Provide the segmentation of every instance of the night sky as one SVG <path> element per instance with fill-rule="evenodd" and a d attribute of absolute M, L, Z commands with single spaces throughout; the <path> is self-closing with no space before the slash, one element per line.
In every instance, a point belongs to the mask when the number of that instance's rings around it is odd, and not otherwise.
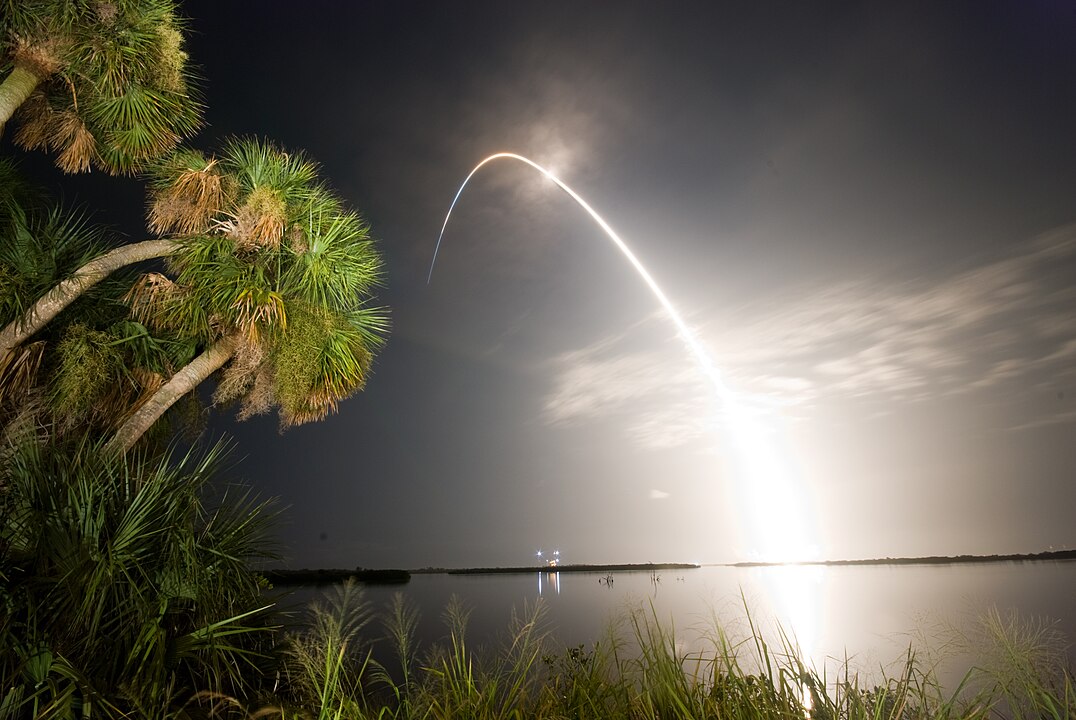
<path fill-rule="evenodd" d="M 430 287 L 425 278 L 446 210 L 465 174 L 491 152 L 516 151 L 546 166 L 582 195 L 631 246 L 704 344 L 731 389 L 766 410 L 766 455 L 788 467 L 801 547 L 822 558 L 1037 551 L 1076 545 L 1076 22 L 1076 6 L 1066 1 L 842 3 L 654 2 L 203 2 L 182 4 L 192 26 L 187 50 L 204 75 L 208 125 L 191 144 L 213 150 L 225 135 L 260 135 L 317 159 L 331 185 L 369 220 L 388 267 L 380 302 L 392 309 L 393 330 L 368 386 L 326 421 L 279 433 L 275 416 L 234 425 L 218 410 L 209 432 L 235 436 L 238 476 L 288 507 L 280 537 L 289 567 L 525 565 L 538 549 L 558 549 L 569 562 L 734 561 L 767 556 L 758 541 L 759 507 L 750 507 L 731 419 L 645 284 L 586 214 L 551 182 L 518 162 L 497 161 L 477 174 L 452 215 Z M 144 206 L 139 182 L 107 180 L 109 210 L 100 216 L 137 240 L 145 230 L 124 215 Z M 66 197 L 96 200 L 88 181 L 65 182 Z M 764 532 L 787 536 L 779 513 Z"/>

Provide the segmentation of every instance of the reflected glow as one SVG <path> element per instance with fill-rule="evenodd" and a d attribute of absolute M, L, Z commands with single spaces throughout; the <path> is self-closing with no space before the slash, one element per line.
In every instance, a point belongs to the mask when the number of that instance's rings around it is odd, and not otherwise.
<path fill-rule="evenodd" d="M 553 572 L 549 573 L 542 571 L 537 572 L 538 578 L 538 594 L 540 598 L 544 595 L 543 576 L 548 575 L 548 582 L 550 590 L 559 596 L 560 592 L 560 584 L 559 580 L 560 574 L 559 572 Z"/>
<path fill-rule="evenodd" d="M 822 658 L 817 657 L 822 630 L 821 593 L 826 574 L 826 567 L 819 565 L 784 565 L 757 569 L 775 615 L 787 634 L 787 638 L 799 652 L 799 656 L 807 661 L 823 662 Z"/>
<path fill-rule="evenodd" d="M 488 156 L 476 165 L 461 184 L 448 210 L 437 241 L 427 280 L 429 285 L 446 227 L 456 204 L 471 178 L 485 165 L 501 158 L 519 161 L 537 170 L 572 198 L 596 222 L 634 268 L 663 308 L 721 402 L 722 415 L 731 443 L 736 486 L 747 525 L 744 529 L 751 559 L 785 561 L 810 558 L 815 546 L 808 535 L 805 519 L 807 511 L 790 453 L 783 438 L 781 419 L 774 409 L 761 399 L 737 393 L 727 386 L 720 373 L 699 341 L 653 278 L 626 244 L 600 215 L 579 195 L 550 171 L 526 157 L 513 153 L 501 152 Z"/>

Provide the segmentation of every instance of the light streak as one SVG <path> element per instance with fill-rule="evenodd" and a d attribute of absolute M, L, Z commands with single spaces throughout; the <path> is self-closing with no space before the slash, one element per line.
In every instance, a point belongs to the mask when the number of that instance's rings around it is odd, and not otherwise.
<path fill-rule="evenodd" d="M 742 482 L 737 484 L 751 524 L 752 553 L 757 559 L 778 560 L 806 559 L 811 553 L 803 517 L 805 507 L 797 484 L 792 481 L 794 471 L 787 452 L 778 447 L 772 413 L 761 400 L 732 391 L 700 342 L 657 283 L 627 245 L 606 221 L 575 191 L 545 167 L 519 154 L 500 151 L 487 157 L 474 167 L 461 184 L 449 208 L 439 234 L 427 280 L 429 285 L 443 238 L 454 208 L 472 177 L 487 164 L 500 159 L 516 160 L 532 167 L 570 196 L 599 226 L 641 277 L 677 329 L 679 335 L 721 401 L 726 426 L 733 443 L 738 473 Z"/>
<path fill-rule="evenodd" d="M 714 385 L 718 393 L 723 399 L 732 393 L 725 384 L 719 372 L 673 305 L 650 274 L 626 244 L 604 219 L 581 197 L 575 191 L 544 167 L 521 155 L 503 152 L 490 155 L 475 166 L 465 179 L 458 190 L 450 206 L 441 229 L 429 270 L 427 282 L 429 284 L 446 227 L 453 211 L 463 191 L 473 176 L 485 165 L 495 160 L 504 158 L 517 160 L 526 164 L 537 170 L 566 193 L 591 216 L 628 260 L 647 285 L 676 326 L 683 340 L 687 345 L 704 372 Z"/>

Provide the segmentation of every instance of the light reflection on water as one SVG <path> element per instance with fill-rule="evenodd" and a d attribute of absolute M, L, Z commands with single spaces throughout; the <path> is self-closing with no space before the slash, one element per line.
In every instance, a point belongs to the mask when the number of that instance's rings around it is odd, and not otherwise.
<path fill-rule="evenodd" d="M 934 637 L 936 628 L 946 623 L 963 624 L 992 605 L 1004 611 L 1014 609 L 1027 618 L 1052 618 L 1068 639 L 1076 639 L 1076 562 L 1001 563 L 937 566 L 799 566 L 743 568 L 707 567 L 690 570 L 615 573 L 608 584 L 605 573 L 539 572 L 517 575 L 474 575 L 416 574 L 407 585 L 366 587 L 366 598 L 379 610 L 386 608 L 395 592 L 403 592 L 420 610 L 419 638 L 428 644 L 445 636 L 441 615 L 450 597 L 457 594 L 472 611 L 467 640 L 477 646 L 490 646 L 506 633 L 511 614 L 540 598 L 546 608 L 546 623 L 563 646 L 591 645 L 604 639 L 607 628 L 631 608 L 639 609 L 675 629 L 677 646 L 687 652 L 706 652 L 717 623 L 732 638 L 748 636 L 745 606 L 750 609 L 751 621 L 771 643 L 777 644 L 782 630 L 817 669 L 836 667 L 848 657 L 853 668 L 868 671 L 899 661 L 910 644 Z M 292 594 L 296 601 L 305 602 L 317 592 L 304 587 Z M 380 628 L 373 628 L 370 637 L 380 636 Z"/>
<path fill-rule="evenodd" d="M 535 573 L 538 583 L 538 596 L 541 597 L 545 594 L 543 582 L 547 585 L 550 592 L 560 595 L 560 572 L 539 571 Z"/>

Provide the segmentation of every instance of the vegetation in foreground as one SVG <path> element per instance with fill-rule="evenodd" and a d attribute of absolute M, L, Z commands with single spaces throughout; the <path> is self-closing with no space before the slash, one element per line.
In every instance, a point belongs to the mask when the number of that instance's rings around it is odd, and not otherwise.
<path fill-rule="evenodd" d="M 708 653 L 686 655 L 673 632 L 644 611 L 628 612 L 619 630 L 592 648 L 557 648 L 543 626 L 540 607 L 519 614 L 498 646 L 477 649 L 467 641 L 467 610 L 457 601 L 445 609 L 446 640 L 433 648 L 417 647 L 417 615 L 399 595 L 382 622 L 391 660 L 374 661 L 372 611 L 352 584 L 313 609 L 303 631 L 289 634 L 274 626 L 263 576 L 250 568 L 265 552 L 266 507 L 244 495 L 220 493 L 221 451 L 167 453 L 176 430 L 197 429 L 200 410 L 177 412 L 203 381 L 216 377 L 215 404 L 240 403 L 240 418 L 278 408 L 283 427 L 320 419 L 363 386 L 388 327 L 384 311 L 369 304 L 382 272 L 364 220 L 327 189 L 313 163 L 266 140 L 232 139 L 217 156 L 179 145 L 200 126 L 202 109 L 183 47 L 184 24 L 173 0 L 5 0 L 0 13 L 0 129 L 10 123 L 18 146 L 51 152 L 62 171 L 140 175 L 147 183 L 151 239 L 115 247 L 117 239 L 23 184 L 9 159 L 0 158 L 0 720 L 8 718 L 825 718 L 1056 718 L 1076 716 L 1072 674 L 1043 631 L 993 614 L 984 619 L 981 661 L 955 689 L 943 689 L 932 664 L 912 651 L 890 675 L 866 682 L 845 666 L 833 678 L 809 668 L 787 641 L 770 646 L 753 625 L 741 642 L 714 628 Z M 162 272 L 133 273 L 136 263 L 168 258 Z"/>
<path fill-rule="evenodd" d="M 629 609 L 594 647 L 560 647 L 544 622 L 540 604 L 516 614 L 501 639 L 476 647 L 467 636 L 468 610 L 457 600 L 444 609 L 444 638 L 431 647 L 420 647 L 417 637 L 418 614 L 399 593 L 389 608 L 372 609 L 354 583 L 335 587 L 286 633 L 266 600 L 266 582 L 251 566 L 266 555 L 267 507 L 243 493 L 221 492 L 222 450 L 172 456 L 116 455 L 90 445 L 60 449 L 30 442 L 7 453 L 0 478 L 0 718 L 264 718 L 299 719 L 430 718 L 785 718 L 1076 718 L 1076 686 L 1066 658 L 1050 629 L 992 613 L 985 616 L 962 648 L 977 664 L 954 688 L 944 686 L 932 656 L 912 649 L 893 669 L 861 675 L 848 662 L 833 669 L 813 669 L 784 635 L 771 643 L 749 617 L 739 636 L 716 623 L 703 637 L 704 651 L 684 651 L 681 635 L 645 608 Z"/>
<path fill-rule="evenodd" d="M 444 610 L 445 637 L 442 643 L 423 650 L 415 646 L 416 613 L 399 593 L 381 618 L 383 641 L 391 651 L 392 661 L 376 662 L 362 632 L 373 615 L 354 585 L 347 584 L 312 607 L 308 630 L 290 639 L 285 664 L 292 702 L 245 712 L 247 717 L 315 718 L 647 718 L 902 719 L 925 718 L 1066 718 L 1076 716 L 1076 688 L 1064 654 L 1052 629 L 992 611 L 983 616 L 969 634 L 960 635 L 962 652 L 970 652 L 976 664 L 955 687 L 947 688 L 939 680 L 937 660 L 911 649 L 891 670 L 872 672 L 868 681 L 845 661 L 832 676 L 808 665 L 786 635 L 769 643 L 746 612 L 747 630 L 737 640 L 716 624 L 705 636 L 706 651 L 685 653 L 673 628 L 658 621 L 652 609 L 632 608 L 592 647 L 558 647 L 544 627 L 541 604 L 514 615 L 507 632 L 492 647 L 474 648 L 466 639 L 468 610 L 456 599 Z"/>
<path fill-rule="evenodd" d="M 59 448 L 28 441 L 4 454 L 0 481 L 0 718 L 43 717 L 69 718 L 170 717 L 199 690 L 245 696 L 256 692 L 271 662 L 270 603 L 264 598 L 265 580 L 250 567 L 269 553 L 266 533 L 272 510 L 243 491 L 212 488 L 224 456 L 220 445 L 201 455 L 149 458 L 137 452 L 121 457 L 88 444 Z"/>

